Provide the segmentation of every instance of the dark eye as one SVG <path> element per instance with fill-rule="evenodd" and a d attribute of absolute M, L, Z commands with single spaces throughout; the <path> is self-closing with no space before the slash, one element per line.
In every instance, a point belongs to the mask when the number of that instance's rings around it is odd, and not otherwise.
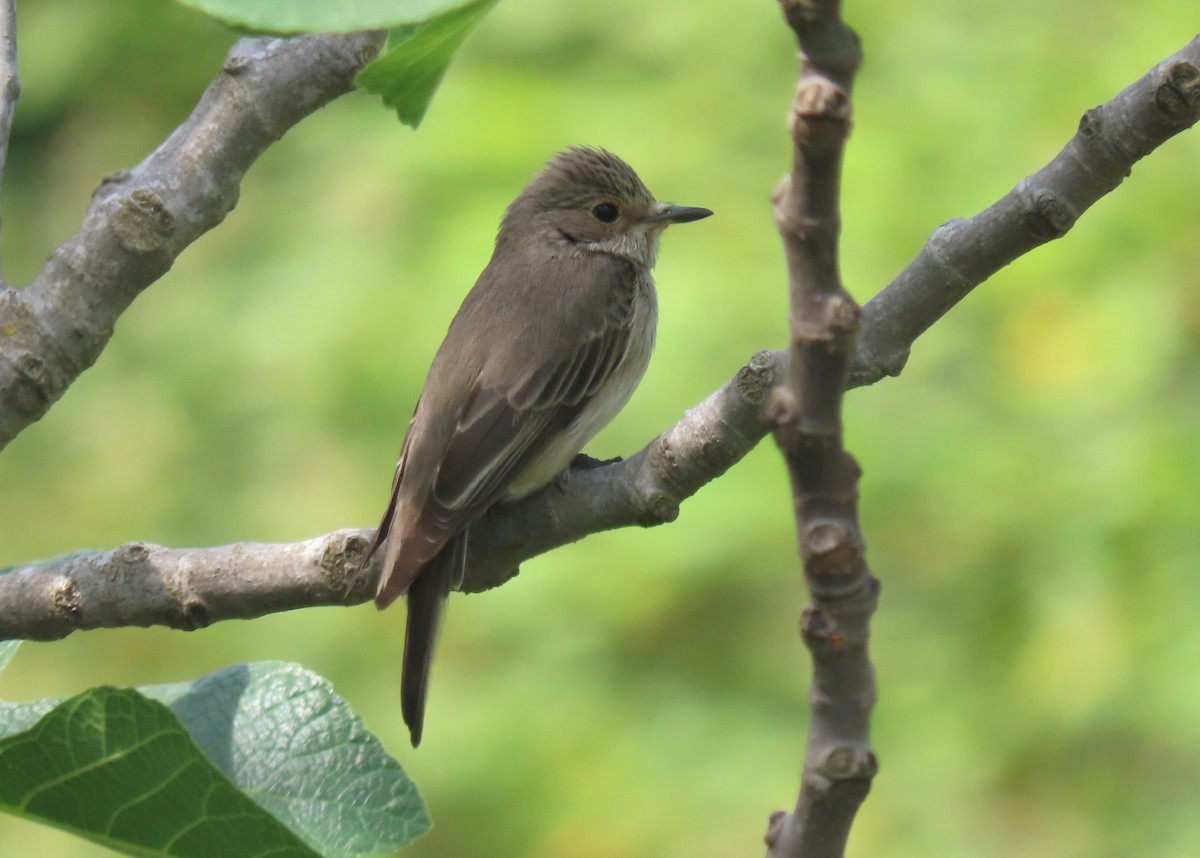
<path fill-rule="evenodd" d="M 592 210 L 593 216 L 602 223 L 610 224 L 616 221 L 619 216 L 619 211 L 617 207 L 610 203 L 602 203 L 595 206 Z"/>

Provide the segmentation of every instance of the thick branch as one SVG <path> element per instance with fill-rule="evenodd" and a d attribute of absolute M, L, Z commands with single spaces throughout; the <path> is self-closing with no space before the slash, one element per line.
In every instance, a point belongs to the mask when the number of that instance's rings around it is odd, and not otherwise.
<path fill-rule="evenodd" d="M 857 513 L 858 463 L 843 449 L 841 412 L 849 362 L 854 352 L 860 312 L 839 279 L 838 254 L 841 159 L 850 128 L 850 86 L 862 56 L 857 36 L 841 21 L 839 0 L 782 0 L 785 14 L 800 43 L 800 77 L 789 121 L 793 142 L 793 166 L 775 194 L 775 215 L 789 264 L 791 350 L 788 383 L 774 398 L 775 437 L 785 458 L 791 480 L 798 541 L 811 604 L 803 611 L 801 630 L 812 659 L 811 720 L 799 795 L 793 812 L 773 814 L 766 838 L 768 858 L 841 858 L 857 811 L 868 792 L 877 767 L 869 736 L 869 716 L 875 700 L 874 672 L 868 657 L 869 620 L 877 604 L 879 585 L 867 567 Z"/>
<path fill-rule="evenodd" d="M 20 89 L 17 67 L 17 45 L 15 0 L 0 0 L 0 187 L 2 187 L 12 126 L 13 116 Z M 2 265 L 0 265 L 0 289 L 5 288 Z"/>
<path fill-rule="evenodd" d="M 25 289 L 3 288 L 0 297 L 0 449 L 46 412 L 80 374 L 93 364 L 111 337 L 116 320 L 141 291 L 165 273 L 188 245 L 221 222 L 237 201 L 240 181 L 252 163 L 296 122 L 352 88 L 355 73 L 380 50 L 383 33 L 362 32 L 285 38 L 247 38 L 237 42 L 193 113 L 159 148 L 137 167 L 106 177 L 95 192 L 81 228 L 55 251 L 35 281 Z"/>
<path fill-rule="evenodd" d="M 901 371 L 917 337 L 992 274 L 1034 248 L 1065 234 L 1089 207 L 1120 184 L 1136 162 L 1175 135 L 1200 121 L 1200 39 L 1199 35 L 1177 53 L 1167 58 L 1108 102 L 1085 113 L 1073 138 L 1051 162 L 1019 183 L 999 201 L 970 218 L 953 220 L 936 229 L 918 256 L 864 307 L 860 345 L 851 367 L 851 386 L 865 385 Z"/>
<path fill-rule="evenodd" d="M 241 543 L 221 547 L 172 549 L 137 542 L 108 551 L 80 552 L 0 574 L 0 639 L 21 638 L 51 640 L 90 628 L 160 625 L 191 630 L 223 619 L 245 619 L 294 608 L 359 603 L 372 597 L 379 558 L 361 581 L 354 577 L 371 532 L 349 529 L 294 544 Z M 633 525 L 649 526 L 675 520 L 680 502 L 726 471 L 755 446 L 767 430 L 765 403 L 783 369 L 776 354 L 760 353 L 729 381 L 631 459 L 595 469 L 574 471 L 563 486 L 554 485 L 515 504 L 497 508 L 473 528 L 467 591 L 481 591 L 510 579 L 522 561 L 598 531 Z"/>

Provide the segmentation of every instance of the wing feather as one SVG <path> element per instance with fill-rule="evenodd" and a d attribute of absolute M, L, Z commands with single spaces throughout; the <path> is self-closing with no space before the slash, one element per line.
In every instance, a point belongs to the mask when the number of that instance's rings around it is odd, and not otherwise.
<path fill-rule="evenodd" d="M 625 271 L 613 270 L 609 279 L 576 299 L 581 306 L 556 308 L 570 313 L 569 322 L 547 340 L 544 326 L 539 333 L 492 343 L 471 377 L 464 378 L 452 361 L 462 360 L 463 348 L 481 349 L 481 344 L 464 342 L 460 319 L 466 314 L 499 316 L 510 308 L 486 303 L 487 294 L 474 298 L 487 272 L 464 303 L 430 371 L 457 372 L 461 391 L 457 417 L 445 413 L 446 405 L 427 402 L 427 413 L 417 412 L 408 433 L 393 488 L 391 504 L 374 542 L 387 545 L 384 573 L 376 600 L 382 606 L 407 590 L 413 579 L 447 542 L 502 497 L 507 487 L 557 434 L 570 425 L 623 360 L 629 348 L 636 285 Z M 506 381 L 495 368 L 520 364 L 532 366 L 523 379 Z M 413 475 L 403 473 L 409 458 L 423 466 L 412 465 Z M 544 362 L 544 354 L 560 354 L 558 361 Z"/>

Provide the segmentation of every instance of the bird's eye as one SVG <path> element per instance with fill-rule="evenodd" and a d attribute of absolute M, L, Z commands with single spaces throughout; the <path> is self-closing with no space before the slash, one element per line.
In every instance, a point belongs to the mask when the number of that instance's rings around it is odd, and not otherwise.
<path fill-rule="evenodd" d="M 610 224 L 616 221 L 619 216 L 619 212 L 618 207 L 610 203 L 602 203 L 595 206 L 592 211 L 593 216 L 602 223 Z"/>

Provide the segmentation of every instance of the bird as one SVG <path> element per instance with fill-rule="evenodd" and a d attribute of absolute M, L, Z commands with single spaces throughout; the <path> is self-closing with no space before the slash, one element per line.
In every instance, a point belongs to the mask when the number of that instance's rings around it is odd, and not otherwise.
<path fill-rule="evenodd" d="M 382 610 L 406 593 L 408 610 L 401 679 L 401 709 L 414 748 L 420 744 L 435 640 L 448 594 L 462 585 L 472 524 L 494 506 L 524 497 L 549 483 L 565 471 L 586 443 L 624 407 L 646 371 L 655 342 L 658 309 L 652 271 L 664 227 L 710 217 L 712 210 L 658 202 L 628 163 L 602 148 L 574 146 L 553 156 L 505 210 L 490 260 L 463 301 L 433 359 L 406 433 L 395 471 L 389 503 L 363 561 L 364 566 L 381 547 L 384 555 L 374 603 Z"/>

